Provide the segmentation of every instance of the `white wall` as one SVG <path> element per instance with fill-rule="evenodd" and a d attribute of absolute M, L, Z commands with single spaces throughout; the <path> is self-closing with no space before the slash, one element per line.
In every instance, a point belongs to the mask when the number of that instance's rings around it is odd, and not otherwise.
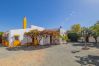
<path fill-rule="evenodd" d="M 46 28 L 39 27 L 34 25 L 31 25 L 31 29 L 36 29 L 40 31 L 42 31 Z"/>
<path fill-rule="evenodd" d="M 95 42 L 95 38 L 92 36 L 90 37 L 89 38 L 89 42 Z"/>
<path fill-rule="evenodd" d="M 14 35 L 19 35 L 19 40 L 22 41 L 24 36 L 25 31 L 26 31 L 28 30 L 21 29 L 17 29 L 15 30 L 10 30 L 9 33 L 9 42 L 12 46 L 14 39 Z"/>
<path fill-rule="evenodd" d="M 13 45 L 14 37 L 14 35 L 19 35 L 19 39 L 22 43 L 20 44 L 23 44 L 27 42 L 25 38 L 24 40 L 24 33 L 26 32 L 30 32 L 28 31 L 36 29 L 40 31 L 44 30 L 44 28 L 32 25 L 31 24 L 31 28 L 23 29 L 16 29 L 8 31 L 9 33 L 8 39 L 9 37 L 8 41 L 9 39 L 9 44 L 12 45 Z M 33 41 L 29 38 L 28 37 L 28 41 L 30 42 Z"/>
<path fill-rule="evenodd" d="M 61 28 L 60 31 L 60 35 L 63 35 L 61 36 L 65 35 L 66 31 L 65 30 Z M 62 39 L 61 37 L 59 41 L 61 45 L 62 44 L 67 42 L 63 40 Z"/>
<path fill-rule="evenodd" d="M 40 27 L 32 25 L 31 24 L 31 28 L 23 29 L 16 29 L 8 31 L 9 33 L 9 44 L 12 45 L 13 45 L 14 37 L 14 35 L 19 35 L 19 39 L 22 43 L 21 44 L 27 43 L 27 40 L 26 42 L 27 39 L 24 39 L 24 33 L 29 31 L 32 30 L 36 29 L 40 31 L 43 31 L 45 28 Z M 50 42 L 50 37 L 49 37 L 45 39 L 43 38 L 41 42 L 40 41 L 41 45 L 43 44 L 49 44 Z M 67 32 L 63 29 L 60 29 L 60 35 L 66 34 L 64 33 Z M 28 37 L 29 42 L 31 42 L 33 41 L 29 38 Z M 61 43 L 62 42 L 61 38 L 59 42 Z M 47 42 L 48 43 L 46 43 L 46 42 Z"/>
<path fill-rule="evenodd" d="M 42 37 L 41 42 L 40 40 L 40 45 L 43 45 L 50 44 L 50 36 L 46 36 L 48 37 Z"/>
<path fill-rule="evenodd" d="M 97 37 L 97 42 L 99 42 L 99 37 Z"/>

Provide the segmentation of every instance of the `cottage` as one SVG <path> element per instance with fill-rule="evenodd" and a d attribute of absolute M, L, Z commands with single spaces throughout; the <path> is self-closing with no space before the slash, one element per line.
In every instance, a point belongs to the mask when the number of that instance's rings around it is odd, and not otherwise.
<path fill-rule="evenodd" d="M 3 34 L 3 39 L 2 44 L 6 46 L 17 46 L 24 45 L 28 43 L 31 43 L 29 44 L 33 43 L 33 39 L 29 36 L 25 36 L 25 33 L 31 31 L 32 30 L 45 31 L 43 30 L 50 31 L 59 31 L 60 36 L 61 35 L 64 35 L 65 34 L 65 30 L 61 29 L 63 28 L 55 29 L 49 29 L 51 30 L 47 29 L 43 28 L 44 27 L 40 27 L 33 25 L 32 24 L 30 28 L 25 27 L 27 26 L 26 16 L 25 18 L 24 16 L 23 23 L 23 29 L 13 29 L 8 31 Z M 53 44 L 53 42 L 58 43 L 62 43 L 62 39 L 61 38 L 57 38 L 60 40 L 55 40 L 53 41 L 54 38 L 52 37 L 53 38 L 52 40 L 50 35 L 47 35 L 47 37 L 42 37 L 39 42 L 40 45 L 51 44 L 51 40 Z M 36 40 L 37 40 L 40 38 L 38 37 Z"/>

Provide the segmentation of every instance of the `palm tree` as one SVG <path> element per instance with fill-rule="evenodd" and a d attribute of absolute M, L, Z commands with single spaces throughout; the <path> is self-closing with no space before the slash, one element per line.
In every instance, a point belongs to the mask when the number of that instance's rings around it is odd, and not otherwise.
<path fill-rule="evenodd" d="M 99 21 L 97 21 L 97 23 L 90 27 L 91 32 L 92 30 L 92 35 L 93 35 L 96 41 L 96 45 L 97 43 L 97 38 L 99 35 Z"/>
<path fill-rule="evenodd" d="M 90 28 L 83 27 L 81 33 L 82 35 L 85 39 L 85 44 L 83 48 L 81 48 L 85 50 L 89 49 L 87 46 L 88 39 L 91 33 L 92 32 L 88 29 Z"/>

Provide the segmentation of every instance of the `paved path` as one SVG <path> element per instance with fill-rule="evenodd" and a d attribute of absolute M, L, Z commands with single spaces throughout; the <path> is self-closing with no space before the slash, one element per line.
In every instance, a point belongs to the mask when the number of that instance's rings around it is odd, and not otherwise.
<path fill-rule="evenodd" d="M 15 51 L 11 50 L 13 51 L 9 51 L 4 47 L 0 47 L 0 66 L 81 66 L 80 64 L 75 61 L 78 60 L 75 56 L 87 56 L 85 55 L 96 53 L 94 52 L 99 51 L 99 49 L 95 49 L 93 48 L 89 50 L 84 51 L 80 49 L 82 48 L 78 46 L 73 47 L 75 46 L 72 46 L 72 43 L 70 43 L 66 45 L 64 44 L 51 46 L 47 48 L 35 50 L 17 50 Z M 73 54 L 75 53 L 71 53 L 72 50 L 80 50 L 80 52 Z M 30 46 L 29 48 L 31 48 Z"/>

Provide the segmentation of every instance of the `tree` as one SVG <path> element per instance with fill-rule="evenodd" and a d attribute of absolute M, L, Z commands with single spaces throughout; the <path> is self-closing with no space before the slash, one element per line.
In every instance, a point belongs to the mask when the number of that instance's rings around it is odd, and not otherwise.
<path fill-rule="evenodd" d="M 68 38 L 72 41 L 77 42 L 80 36 L 81 28 L 80 24 L 74 24 L 73 26 L 72 24 L 71 30 L 68 30 L 67 32 Z"/>
<path fill-rule="evenodd" d="M 84 37 L 85 41 L 85 44 L 83 48 L 81 48 L 85 50 L 89 49 L 87 46 L 87 42 L 89 42 L 89 38 L 92 33 L 92 32 L 89 28 L 85 27 L 82 27 L 81 32 L 81 36 Z"/>
<path fill-rule="evenodd" d="M 0 32 L 0 36 L 3 36 L 1 35 L 5 32 Z"/>
<path fill-rule="evenodd" d="M 32 38 L 32 42 L 33 44 L 37 44 L 37 41 L 34 40 L 39 40 L 37 38 L 40 34 L 41 33 L 37 30 L 32 30 L 30 31 L 25 33 L 25 35 L 26 35 Z"/>
<path fill-rule="evenodd" d="M 60 38 L 62 38 L 62 40 L 68 41 L 68 37 L 66 33 L 65 35 L 60 35 Z"/>
<path fill-rule="evenodd" d="M 93 33 L 91 29 L 86 27 L 82 27 L 81 34 L 84 38 L 85 36 L 85 41 L 88 42 L 89 42 L 89 39 L 87 39 L 91 36 L 89 35 L 93 35 L 91 34 Z"/>
<path fill-rule="evenodd" d="M 81 32 L 81 28 L 80 24 L 75 24 L 71 27 L 71 31 L 74 32 L 78 33 Z"/>
<path fill-rule="evenodd" d="M 0 43 L 2 43 L 2 38 L 3 32 L 0 32 Z"/>
<path fill-rule="evenodd" d="M 91 32 L 92 30 L 92 35 L 93 35 L 96 41 L 97 44 L 97 38 L 99 35 L 99 21 L 97 21 L 97 23 L 90 27 Z"/>

